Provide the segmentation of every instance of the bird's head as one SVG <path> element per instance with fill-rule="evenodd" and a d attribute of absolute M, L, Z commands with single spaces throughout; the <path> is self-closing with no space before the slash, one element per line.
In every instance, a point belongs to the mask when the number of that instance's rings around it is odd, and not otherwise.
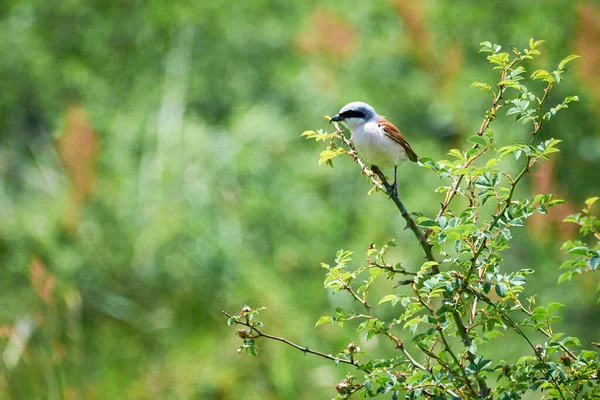
<path fill-rule="evenodd" d="M 374 121 L 378 122 L 381 118 L 376 112 L 373 107 L 366 103 L 362 102 L 353 102 L 344 106 L 336 115 L 331 118 L 330 122 L 344 122 L 349 127 L 351 131 L 363 124 Z"/>

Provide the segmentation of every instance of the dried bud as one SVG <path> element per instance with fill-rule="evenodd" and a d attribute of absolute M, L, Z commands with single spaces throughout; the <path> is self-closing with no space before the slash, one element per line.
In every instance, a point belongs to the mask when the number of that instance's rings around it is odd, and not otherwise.
<path fill-rule="evenodd" d="M 360 350 L 354 342 L 351 342 L 347 347 L 347 351 L 351 354 L 353 354 Z"/>
<path fill-rule="evenodd" d="M 249 338 L 249 332 L 243 329 L 240 329 L 236 331 L 237 336 L 243 339 L 245 339 Z"/>
<path fill-rule="evenodd" d="M 340 394 L 343 395 L 347 395 L 351 394 L 351 384 L 347 379 L 343 379 L 336 387 L 336 391 Z"/>
<path fill-rule="evenodd" d="M 396 378 L 400 379 L 403 378 L 405 379 L 408 375 L 404 372 L 400 371 L 396 371 L 395 374 Z"/>
<path fill-rule="evenodd" d="M 511 366 L 507 364 L 508 365 L 505 365 L 502 369 L 502 371 L 504 375 L 509 376 L 511 371 Z"/>
<path fill-rule="evenodd" d="M 244 305 L 244 306 L 240 312 L 240 316 L 242 316 L 245 314 L 243 313 L 252 312 L 252 310 L 248 305 Z"/>
<path fill-rule="evenodd" d="M 569 366 L 572 364 L 572 358 L 566 353 L 564 353 L 560 358 L 561 363 L 568 367 Z"/>
<path fill-rule="evenodd" d="M 537 344 L 534 346 L 536 351 L 541 354 L 543 353 L 544 349 L 542 345 L 538 344 Z"/>

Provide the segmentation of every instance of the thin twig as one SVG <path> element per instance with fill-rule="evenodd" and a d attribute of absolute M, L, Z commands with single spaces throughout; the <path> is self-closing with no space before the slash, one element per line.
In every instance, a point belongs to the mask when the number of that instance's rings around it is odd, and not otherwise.
<path fill-rule="evenodd" d="M 492 307 L 501 314 L 501 315 L 506 322 L 513 327 L 518 334 L 525 339 L 525 340 L 533 350 L 536 356 L 543 366 L 562 399 L 565 400 L 565 398 L 559 385 L 552 373 L 550 368 L 544 359 L 543 355 L 542 355 L 519 326 L 508 314 L 499 307 L 492 301 L 482 294 L 472 289 L 468 289 L 468 292 L 477 297 L 482 301 Z"/>
<path fill-rule="evenodd" d="M 531 165 L 532 155 L 528 155 L 524 167 L 511 184 L 511 188 L 507 198 L 501 211 L 497 213 L 486 229 L 483 230 L 490 232 L 496 227 L 499 221 L 505 214 L 511 204 L 516 187 L 520 180 L 529 172 Z M 539 105 L 540 115 L 539 120 L 536 124 L 530 141 L 530 145 L 534 145 L 537 135 L 542 128 L 543 118 L 543 106 L 549 92 L 552 87 L 552 83 L 549 83 L 544 91 L 544 95 Z M 477 261 L 487 244 L 487 237 L 482 240 L 482 241 L 480 246 L 471 259 L 471 265 L 466 275 L 465 282 L 467 283 L 476 266 Z"/>
<path fill-rule="evenodd" d="M 248 327 L 258 335 L 257 337 L 264 337 L 273 340 L 282 342 L 303 352 L 308 353 L 322 357 L 333 361 L 337 363 L 342 363 L 351 365 L 359 368 L 362 366 L 355 360 L 347 360 L 333 356 L 333 355 L 313 350 L 305 346 L 301 346 L 281 337 L 279 337 L 264 333 L 248 323 L 240 321 L 236 319 L 234 321 L 236 324 Z M 230 319 L 233 316 L 224 311 L 221 312 Z"/>
<path fill-rule="evenodd" d="M 458 332 L 464 345 L 467 349 L 467 357 L 471 363 L 475 364 L 475 355 L 467 348 L 472 345 L 473 339 L 470 337 L 466 328 L 462 321 L 461 317 L 458 311 L 455 308 L 452 313 L 455 324 L 456 322 Z M 484 378 L 480 377 L 476 375 L 476 379 L 480 389 L 480 392 L 485 396 L 489 395 L 490 391 Z"/>
<path fill-rule="evenodd" d="M 481 125 L 479 130 L 477 131 L 477 135 L 482 136 L 489 126 L 492 121 L 496 118 L 496 112 L 503 106 L 500 102 L 504 93 L 507 88 L 505 85 L 500 85 L 499 90 L 494 99 L 492 104 L 488 110 Z M 455 181 L 452 188 L 448 193 L 436 217 L 436 221 L 442 216 L 455 196 L 461 183 L 465 176 L 465 174 L 461 174 Z M 507 67 L 502 69 L 501 81 L 505 81 L 507 71 L 513 68 L 516 63 L 523 60 L 517 56 Z M 469 166 L 472 162 L 486 152 L 489 146 L 479 153 L 465 164 L 465 167 Z M 426 239 L 432 232 L 432 229 L 428 229 L 425 234 Z M 472 148 L 477 148 L 480 146 L 476 144 Z"/>

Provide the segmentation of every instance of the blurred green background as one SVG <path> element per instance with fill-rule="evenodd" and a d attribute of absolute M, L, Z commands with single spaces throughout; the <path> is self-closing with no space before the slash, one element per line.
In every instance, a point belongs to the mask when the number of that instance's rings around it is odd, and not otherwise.
<path fill-rule="evenodd" d="M 569 201 L 518 232 L 504 263 L 508 269 L 536 268 L 524 296 L 539 293 L 539 302 L 560 301 L 567 304 L 560 328 L 581 339 L 585 346 L 600 339 L 600 309 L 596 302 L 597 277 L 587 276 L 557 286 L 558 267 L 565 257 L 558 244 L 574 235 L 574 229 L 561 223 L 563 217 L 578 210 L 586 197 L 600 194 L 600 2 L 594 1 L 451 1 L 447 0 L 358 2 L 288 0 L 198 1 L 5 0 L 0 10 L 0 136 L 0 266 L 0 399 L 309 399 L 334 397 L 334 384 L 350 370 L 276 343 L 261 341 L 259 358 L 236 354 L 238 340 L 220 310 L 237 313 L 244 304 L 264 307 L 265 331 L 334 354 L 353 340 L 376 356 L 389 355 L 393 347 L 376 338 L 366 343 L 349 328 L 313 325 L 337 306 L 356 308 L 345 295 L 332 296 L 321 288 L 324 274 L 318 263 L 331 262 L 338 248 L 353 250 L 358 264 L 370 243 L 398 239 L 392 257 L 408 266 L 420 266 L 423 255 L 392 204 L 381 194 L 367 196 L 369 186 L 349 159 L 339 159 L 334 170 L 316 163 L 322 146 L 299 136 L 306 129 L 328 128 L 322 116 L 335 114 L 347 101 L 366 101 L 399 126 L 418 154 L 439 158 L 477 130 L 490 102 L 489 95 L 469 86 L 474 81 L 497 82 L 478 44 L 483 40 L 523 48 L 531 37 L 546 40 L 541 58 L 527 69 L 554 68 L 566 54 L 581 54 L 566 82 L 555 89 L 553 100 L 577 93 L 581 101 L 547 125 L 545 135 L 562 139 L 562 153 L 536 168 L 519 194 L 553 192 Z M 411 165 L 400 169 L 400 194 L 409 209 L 432 215 L 443 198 L 432 191 L 442 183 L 430 171 Z M 516 359 L 527 347 L 518 340 L 502 339 L 481 350 L 487 357 Z M 527 139 L 528 129 L 502 117 L 492 126 L 502 144 Z"/>

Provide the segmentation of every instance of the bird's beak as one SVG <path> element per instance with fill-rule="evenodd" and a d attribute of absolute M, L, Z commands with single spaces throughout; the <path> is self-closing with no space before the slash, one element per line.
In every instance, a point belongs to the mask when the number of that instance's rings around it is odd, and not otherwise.
<path fill-rule="evenodd" d="M 331 118 L 329 122 L 331 123 L 333 122 L 337 122 L 342 121 L 345 119 L 342 117 L 338 114 L 337 114 Z"/>

